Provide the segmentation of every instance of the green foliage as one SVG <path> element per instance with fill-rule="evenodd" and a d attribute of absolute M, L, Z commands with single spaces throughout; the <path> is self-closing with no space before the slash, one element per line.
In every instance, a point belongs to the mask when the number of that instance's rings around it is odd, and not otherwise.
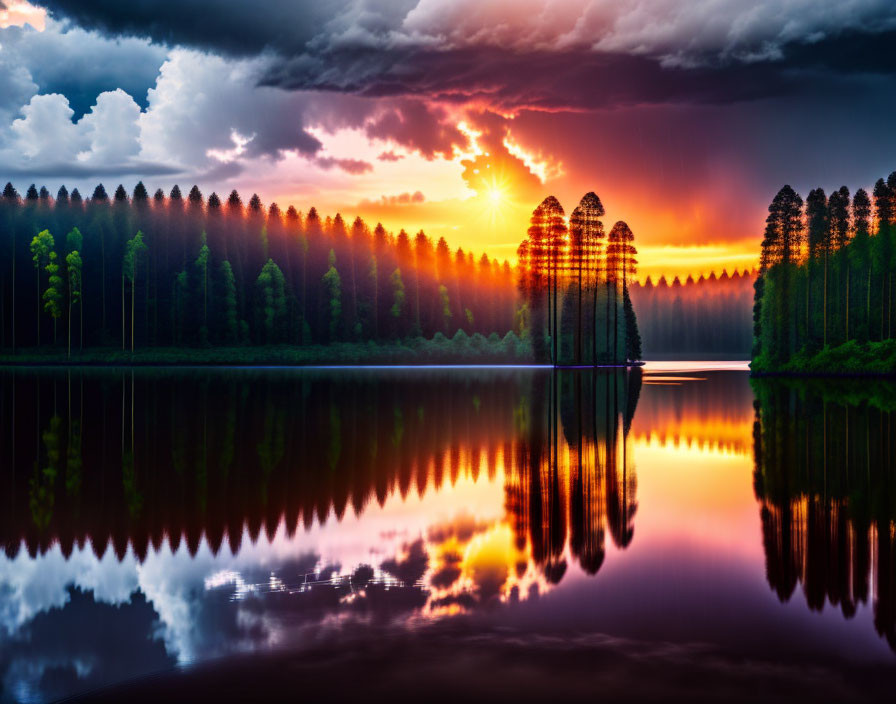
<path fill-rule="evenodd" d="M 81 251 L 83 247 L 83 235 L 77 227 L 74 227 L 68 234 L 66 237 L 66 247 L 69 252 L 76 251 Z"/>
<path fill-rule="evenodd" d="M 759 371 L 826 373 L 886 372 L 892 368 L 887 345 L 893 338 L 894 261 L 892 255 L 892 191 L 881 179 L 874 188 L 874 204 L 865 189 L 858 189 L 851 200 L 846 186 L 833 192 L 826 201 L 824 192 L 817 188 L 808 195 L 804 226 L 800 220 L 801 198 L 788 187 L 782 189 L 769 208 L 760 275 L 755 284 L 753 369 Z M 799 243 L 805 238 L 808 244 L 805 258 L 798 261 Z M 872 232 L 872 208 L 875 212 L 876 232 Z M 788 229 L 791 245 L 787 245 Z"/>
<path fill-rule="evenodd" d="M 390 280 L 393 292 L 393 304 L 390 309 L 390 315 L 394 318 L 399 318 L 403 312 L 405 301 L 405 288 L 402 279 L 400 269 L 396 268 L 391 275 Z"/>
<path fill-rule="evenodd" d="M 444 285 L 439 285 L 439 297 L 441 305 L 441 311 L 444 329 L 448 329 L 452 315 L 449 295 L 447 287 Z"/>
<path fill-rule="evenodd" d="M 256 316 L 263 341 L 268 344 L 282 342 L 285 337 L 285 327 L 287 320 L 287 313 L 285 291 L 285 281 L 282 272 L 273 260 L 269 259 L 262 269 L 256 281 Z"/>
<path fill-rule="evenodd" d="M 329 258 L 330 264 L 329 268 L 322 280 L 323 285 L 327 298 L 329 313 L 329 338 L 331 341 L 336 340 L 338 335 L 342 316 L 342 285 L 340 276 L 335 266 L 335 253 L 331 249 Z"/>
<path fill-rule="evenodd" d="M 123 274 L 132 285 L 135 281 L 138 262 L 140 255 L 147 250 L 142 231 L 138 231 L 134 237 L 126 242 L 123 263 Z"/>
<path fill-rule="evenodd" d="M 62 313 L 63 288 L 64 284 L 62 277 L 59 274 L 59 266 L 57 262 L 57 255 L 55 251 L 49 252 L 49 260 L 45 268 L 48 275 L 48 285 L 42 297 L 44 304 L 44 309 L 51 317 L 55 321 L 61 317 Z"/>
<path fill-rule="evenodd" d="M 284 365 L 349 364 L 375 363 L 380 364 L 407 364 L 474 363 L 530 364 L 535 362 L 530 341 L 521 340 L 511 331 L 498 341 L 478 335 L 475 342 L 461 330 L 450 339 L 438 331 L 431 339 L 420 338 L 380 343 L 373 341 L 358 343 L 342 342 L 304 346 L 278 345 L 197 348 L 179 347 L 137 349 L 134 353 L 108 348 L 86 349 L 81 353 L 73 351 L 71 361 L 62 352 L 48 351 L 26 354 L 0 354 L 0 364 L 20 363 L 35 364 L 77 364 L 107 366 L 134 365 L 252 365 L 261 364 Z"/>
<path fill-rule="evenodd" d="M 625 360 L 640 360 L 642 357 L 642 348 L 640 335 L 637 320 L 627 288 L 624 292 L 625 342 Z"/>
<path fill-rule="evenodd" d="M 74 249 L 66 255 L 66 261 L 67 273 L 69 281 L 70 303 L 74 304 L 79 302 L 81 293 L 82 260 L 78 250 Z"/>
<path fill-rule="evenodd" d="M 30 249 L 32 256 L 32 260 L 36 269 L 39 269 L 46 266 L 49 256 L 55 245 L 54 239 L 49 230 L 43 230 L 34 236 L 30 244 Z"/>
<path fill-rule="evenodd" d="M 221 264 L 220 268 L 222 284 L 222 296 L 223 338 L 227 344 L 236 344 L 240 339 L 240 323 L 238 313 L 238 307 L 236 285 L 232 268 L 228 260 L 224 260 Z"/>
<path fill-rule="evenodd" d="M 199 332 L 200 343 L 204 345 L 208 343 L 208 297 L 209 281 L 208 276 L 209 254 L 209 249 L 206 243 L 206 237 L 203 231 L 202 238 L 202 242 L 197 258 L 194 263 L 194 267 L 196 271 L 199 293 L 199 297 L 202 307 L 202 317 Z"/>

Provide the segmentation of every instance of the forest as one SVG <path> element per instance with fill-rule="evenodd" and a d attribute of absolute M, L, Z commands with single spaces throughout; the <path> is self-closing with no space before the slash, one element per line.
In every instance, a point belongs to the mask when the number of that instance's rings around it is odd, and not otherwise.
<path fill-rule="evenodd" d="M 8 183 L 0 200 L 0 348 L 5 355 L 48 352 L 76 357 L 90 350 L 104 350 L 98 358 L 118 362 L 139 351 L 164 360 L 163 349 L 229 350 L 220 360 L 252 359 L 251 349 L 311 350 L 311 354 L 283 353 L 282 361 L 310 361 L 374 359 L 399 360 L 476 357 L 530 360 L 526 345 L 517 337 L 517 297 L 511 264 L 450 247 L 443 238 L 434 243 L 424 232 L 391 234 L 378 224 L 372 229 L 359 218 L 348 224 L 340 215 L 323 218 L 313 207 L 303 214 L 290 206 L 284 213 L 275 202 L 265 208 L 256 194 L 245 205 L 236 190 L 223 202 L 215 192 L 205 198 L 195 185 L 184 198 L 178 186 L 150 195 L 140 182 L 130 195 L 120 185 L 110 198 L 101 184 L 88 199 L 62 186 L 53 198 L 46 188 L 29 187 L 23 197 Z"/>
<path fill-rule="evenodd" d="M 689 275 L 683 282 L 676 276 L 671 284 L 662 276 L 655 284 L 649 276 L 643 283 L 635 281 L 628 287 L 633 305 L 638 314 L 638 324 L 643 342 L 643 354 L 646 359 L 749 359 L 752 347 L 751 321 L 755 274 L 746 270 L 729 275 L 725 269 L 721 275 L 700 276 L 696 279 Z"/>
<path fill-rule="evenodd" d="M 760 270 L 755 285 L 753 320 L 753 369 L 757 371 L 802 372 L 896 372 L 896 341 L 894 337 L 893 289 L 896 266 L 896 171 L 886 179 L 877 179 L 871 194 L 861 187 L 852 196 L 846 185 L 827 195 L 819 187 L 809 192 L 805 200 L 789 186 L 782 187 L 770 204 L 761 251 Z"/>
<path fill-rule="evenodd" d="M 617 221 L 607 235 L 600 219 L 606 212 L 596 193 L 588 192 L 566 220 L 563 207 L 554 196 L 547 197 L 533 212 L 526 237 L 518 248 L 519 286 L 523 303 L 521 311 L 523 329 L 529 331 L 535 359 L 561 365 L 625 364 L 642 358 L 641 342 L 635 313 L 628 288 L 637 270 L 637 250 L 634 245 L 634 235 L 625 221 Z"/>
<path fill-rule="evenodd" d="M 235 189 L 224 203 L 215 192 L 206 199 L 195 185 L 184 198 L 178 186 L 151 195 L 140 182 L 129 195 L 121 184 L 110 198 L 101 183 L 88 199 L 61 186 L 55 197 L 32 184 L 23 197 L 8 183 L 0 200 L 0 244 L 4 262 L 0 276 L 0 352 L 8 356 L 53 354 L 108 363 L 177 360 L 189 348 L 191 361 L 273 361 L 288 363 L 372 361 L 533 361 L 558 364 L 622 364 L 642 358 L 636 318 L 629 290 L 638 265 L 631 229 L 620 220 L 605 237 L 602 221 L 603 205 L 594 193 L 587 194 L 567 219 L 555 197 L 547 197 L 534 211 L 517 267 L 458 249 L 453 252 L 443 237 L 434 243 L 424 232 L 392 234 L 379 223 L 372 229 L 358 217 L 350 225 L 339 215 L 323 218 L 313 207 L 304 215 L 291 206 L 284 213 L 275 202 L 265 207 L 256 194 L 245 205 Z"/>

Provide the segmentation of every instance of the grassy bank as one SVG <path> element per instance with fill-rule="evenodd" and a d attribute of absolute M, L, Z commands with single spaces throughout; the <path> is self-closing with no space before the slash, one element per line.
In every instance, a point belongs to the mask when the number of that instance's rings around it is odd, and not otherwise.
<path fill-rule="evenodd" d="M 438 333 L 431 339 L 416 338 L 386 343 L 337 343 L 329 345 L 291 346 L 287 345 L 192 348 L 152 348 L 138 349 L 133 353 L 114 348 L 93 348 L 78 352 L 73 350 L 70 360 L 64 348 L 35 350 L 21 349 L 15 355 L 8 353 L 0 354 L 0 365 L 105 365 L 116 366 L 139 365 L 306 365 L 329 364 L 525 364 L 533 361 L 530 344 L 510 332 L 501 339 L 496 333 L 486 338 L 478 333 L 470 336 L 460 332 L 450 339 Z"/>
<path fill-rule="evenodd" d="M 764 356 L 756 357 L 751 364 L 751 371 L 761 374 L 810 375 L 896 375 L 896 340 L 861 343 L 853 340 L 835 347 L 827 347 L 816 352 L 801 350 L 784 363 L 774 363 Z"/>

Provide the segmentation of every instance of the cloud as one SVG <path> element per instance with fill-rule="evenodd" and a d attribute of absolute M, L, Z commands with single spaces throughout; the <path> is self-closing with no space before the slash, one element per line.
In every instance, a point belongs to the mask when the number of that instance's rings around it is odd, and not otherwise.
<path fill-rule="evenodd" d="M 372 171 L 373 167 L 371 163 L 361 160 L 348 158 L 318 157 L 313 161 L 316 165 L 324 169 L 338 168 L 350 174 L 356 175 L 366 173 Z"/>
<path fill-rule="evenodd" d="M 58 94 L 34 95 L 21 110 L 22 116 L 11 123 L 9 139 L 0 153 L 6 165 L 4 171 L 9 174 L 64 176 L 114 175 L 134 173 L 174 173 L 179 169 L 168 164 L 150 162 L 139 158 L 141 152 L 139 119 L 142 111 L 128 94 L 119 89 L 100 94 L 91 110 L 79 120 L 74 120 L 74 112 L 65 96 Z"/>
<path fill-rule="evenodd" d="M 27 72 L 41 93 L 59 93 L 65 95 L 77 118 L 89 110 L 98 94 L 120 88 L 132 96 L 141 107 L 146 107 L 147 91 L 154 83 L 168 52 L 166 47 L 153 44 L 145 39 L 129 37 L 112 38 L 50 19 L 41 32 L 29 27 L 10 27 L 0 30 L 0 54 L 19 71 Z"/>
<path fill-rule="evenodd" d="M 51 12 L 104 32 L 143 37 L 235 55 L 269 57 L 260 82 L 296 90 L 326 90 L 369 96 L 414 96 L 458 102 L 474 101 L 499 109 L 582 109 L 629 104 L 744 100 L 800 89 L 801 82 L 787 71 L 819 62 L 827 42 L 849 43 L 855 54 L 865 39 L 896 31 L 896 7 L 887 0 L 854 0 L 826 5 L 825 11 L 809 11 L 803 2 L 716 0 L 660 0 L 650 3 L 618 3 L 599 0 L 496 2 L 426 0 L 373 3 L 363 0 L 318 3 L 269 0 L 249 5 L 239 0 L 224 0 L 210 13 L 204 1 L 189 0 L 156 8 L 142 3 L 126 5 L 110 0 L 48 0 Z M 414 118 L 398 111 L 382 116 L 371 129 L 389 131 L 413 128 Z M 415 146 L 425 155 L 447 152 L 457 135 L 429 133 L 429 141 Z M 852 70 L 853 62 L 837 64 L 840 70 Z M 440 122 L 424 115 L 428 124 Z"/>
<path fill-rule="evenodd" d="M 440 156 L 451 159 L 456 148 L 467 147 L 467 139 L 450 120 L 446 109 L 416 100 L 402 100 L 390 105 L 366 123 L 365 128 L 367 136 L 375 139 L 392 140 L 404 146 L 420 152 L 424 157 L 430 159 Z"/>
<path fill-rule="evenodd" d="M 82 130 L 72 122 L 73 113 L 66 98 L 59 94 L 35 95 L 22 110 L 23 117 L 13 122 L 11 128 L 14 139 L 14 147 L 26 160 L 40 163 L 51 160 L 61 162 L 74 161 L 87 144 Z"/>
<path fill-rule="evenodd" d="M 387 206 L 396 206 L 418 204 L 425 202 L 425 195 L 419 190 L 412 193 L 406 192 L 395 195 L 384 195 L 375 200 L 367 199 L 361 200 L 358 207 Z"/>
<path fill-rule="evenodd" d="M 396 162 L 404 158 L 404 155 L 398 154 L 391 150 L 380 153 L 377 158 L 379 161 L 390 162 Z"/>

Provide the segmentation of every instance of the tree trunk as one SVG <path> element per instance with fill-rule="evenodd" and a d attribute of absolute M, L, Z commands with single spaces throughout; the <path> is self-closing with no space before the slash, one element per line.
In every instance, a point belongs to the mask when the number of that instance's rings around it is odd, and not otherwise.
<path fill-rule="evenodd" d="M 850 287 L 850 268 L 847 261 L 846 276 L 846 289 L 845 312 L 845 325 L 846 341 L 848 342 L 850 338 L 849 331 L 849 309 L 850 305 L 849 301 Z"/>
<path fill-rule="evenodd" d="M 613 329 L 614 334 L 613 357 L 613 362 L 614 364 L 618 363 L 618 296 L 618 282 L 614 281 L 614 285 L 613 290 L 614 290 L 613 313 L 614 322 Z"/>
<path fill-rule="evenodd" d="M 823 336 L 823 345 L 827 347 L 827 333 L 828 329 L 827 324 L 827 314 L 828 300 L 827 291 L 828 269 L 828 255 L 825 251 L 824 270 L 823 303 L 823 323 L 824 327 Z"/>
<path fill-rule="evenodd" d="M 578 278 L 578 297 L 577 320 L 576 359 L 576 365 L 582 365 L 582 322 L 583 318 L 582 311 L 582 275 L 581 256 L 579 257 Z"/>
<path fill-rule="evenodd" d="M 867 329 L 867 338 L 869 342 L 871 341 L 870 324 L 870 314 L 871 292 L 872 266 L 869 262 L 867 285 L 866 315 Z"/>
<path fill-rule="evenodd" d="M 36 294 L 37 292 L 37 307 L 36 311 L 37 315 L 36 317 L 37 325 L 37 341 L 36 345 L 39 349 L 41 340 L 40 333 L 40 284 L 39 265 L 38 263 L 37 275 L 36 280 L 37 278 Z"/>
<path fill-rule="evenodd" d="M 71 354 L 71 328 L 72 306 L 72 293 L 71 280 L 69 280 L 69 295 L 68 318 L 67 322 L 68 332 L 67 356 L 70 360 Z"/>
<path fill-rule="evenodd" d="M 131 351 L 133 355 L 135 344 L 134 346 L 135 309 L 135 296 L 137 276 L 136 273 L 136 261 L 135 266 L 134 278 L 132 282 L 131 293 Z"/>
<path fill-rule="evenodd" d="M 807 261 L 807 280 L 806 303 L 806 311 L 805 315 L 806 319 L 806 339 L 811 347 L 811 337 L 810 312 L 811 286 L 811 256 Z"/>
<path fill-rule="evenodd" d="M 122 351 L 126 350 L 126 327 L 125 304 L 125 277 L 122 273 L 121 286 L 121 331 Z"/>
<path fill-rule="evenodd" d="M 609 272 L 608 274 L 606 284 L 606 322 L 605 326 L 606 330 L 606 341 L 607 355 L 609 360 L 610 354 L 610 285 Z"/>
<path fill-rule="evenodd" d="M 592 307 L 591 316 L 592 322 L 591 326 L 592 352 L 592 366 L 597 366 L 597 354 L 596 331 L 597 327 L 596 312 L 598 277 L 596 271 L 595 273 L 592 292 Z"/>

